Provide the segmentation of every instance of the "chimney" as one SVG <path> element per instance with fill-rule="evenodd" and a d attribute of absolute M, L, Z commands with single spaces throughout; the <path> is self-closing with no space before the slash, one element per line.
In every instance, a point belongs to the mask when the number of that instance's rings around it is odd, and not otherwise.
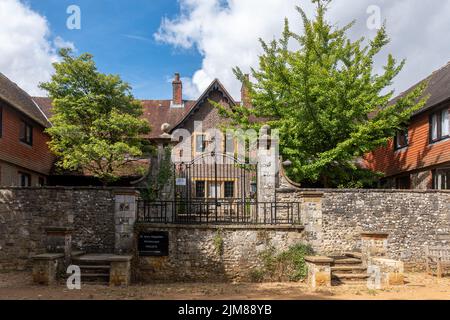
<path fill-rule="evenodd" d="M 241 92 L 241 102 L 243 106 L 250 107 L 251 105 L 251 103 L 249 95 L 249 91 L 247 87 L 245 82 L 242 83 Z M 249 74 L 245 74 L 245 81 L 248 82 L 249 82 Z"/>
<path fill-rule="evenodd" d="M 174 79 L 172 83 L 173 87 L 173 96 L 172 105 L 176 106 L 180 106 L 183 104 L 182 91 L 182 82 L 180 79 L 180 75 L 179 73 L 175 73 L 175 75 Z"/>

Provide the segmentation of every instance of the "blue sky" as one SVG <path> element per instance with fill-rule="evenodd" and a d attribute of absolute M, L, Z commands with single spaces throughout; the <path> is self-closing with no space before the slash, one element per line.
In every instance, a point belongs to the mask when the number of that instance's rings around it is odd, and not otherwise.
<path fill-rule="evenodd" d="M 88 52 L 93 54 L 98 67 L 103 72 L 117 74 L 132 85 L 134 94 L 138 98 L 159 99 L 171 97 L 171 86 L 168 80 L 172 77 L 174 72 L 179 72 L 184 76 L 190 77 L 201 66 L 201 57 L 195 49 L 177 49 L 170 45 L 158 42 L 154 39 L 153 34 L 158 31 L 163 16 L 171 17 L 175 15 L 179 10 L 177 1 L 151 0 L 131 0 L 125 1 L 97 0 L 27 0 L 32 9 L 48 19 L 52 37 L 60 36 L 66 41 L 73 42 L 78 52 Z M 81 9 L 82 18 L 81 30 L 69 30 L 66 26 L 66 21 L 69 15 L 65 11 L 70 4 L 77 4 Z"/>
<path fill-rule="evenodd" d="M 133 86 L 135 97 L 143 99 L 171 99 L 171 79 L 176 71 L 182 74 L 184 98 L 196 99 L 215 78 L 219 79 L 236 100 L 240 99 L 240 85 L 232 72 L 232 68 L 238 66 L 245 72 L 258 65 L 258 56 L 262 51 L 258 38 L 269 40 L 279 37 L 282 31 L 285 17 L 289 19 L 292 30 L 299 33 L 303 30 L 295 6 L 301 5 L 310 17 L 314 10 L 310 1 L 305 0 L 0 0 L 0 71 L 32 95 L 46 95 L 37 87 L 39 83 L 50 79 L 53 69 L 51 64 L 57 60 L 56 50 L 61 42 L 72 43 L 78 53 L 88 52 L 93 54 L 100 70 L 105 73 L 118 74 Z M 356 19 L 356 24 L 350 32 L 352 38 L 365 36 L 367 40 L 374 37 L 376 29 L 368 27 L 374 16 L 381 22 L 386 21 L 391 42 L 375 60 L 376 71 L 380 71 L 389 52 L 398 60 L 406 59 L 406 66 L 394 81 L 392 88 L 398 93 L 408 88 L 450 61 L 450 0 L 435 0 L 431 2 L 420 0 L 335 0 L 330 7 L 327 19 L 340 26 Z M 69 30 L 66 26 L 68 5 L 78 5 L 81 10 L 81 30 Z"/>

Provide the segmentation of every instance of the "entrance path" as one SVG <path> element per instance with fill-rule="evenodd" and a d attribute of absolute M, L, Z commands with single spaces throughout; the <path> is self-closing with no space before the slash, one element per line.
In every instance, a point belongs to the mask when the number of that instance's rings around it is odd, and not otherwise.
<path fill-rule="evenodd" d="M 152 300 L 165 299 L 216 299 L 221 300 L 244 299 L 260 299 L 264 300 L 287 299 L 299 300 L 350 299 L 354 300 L 365 299 L 381 299 L 404 300 L 435 299 L 450 300 L 450 276 L 440 280 L 435 277 L 419 273 L 407 274 L 407 284 L 400 287 L 394 287 L 379 291 L 369 290 L 363 286 L 341 286 L 318 292 L 311 292 L 304 283 L 274 283 L 252 284 L 201 284 L 195 283 L 157 284 L 135 285 L 128 288 L 111 288 L 107 286 L 95 285 L 84 285 L 81 290 L 68 290 L 65 286 L 45 287 L 32 285 L 30 272 L 16 272 L 12 273 L 0 273 L 0 299 L 40 299 L 44 300 L 61 299 L 91 299 L 106 300 L 129 299 L 133 300 L 140 299 Z"/>

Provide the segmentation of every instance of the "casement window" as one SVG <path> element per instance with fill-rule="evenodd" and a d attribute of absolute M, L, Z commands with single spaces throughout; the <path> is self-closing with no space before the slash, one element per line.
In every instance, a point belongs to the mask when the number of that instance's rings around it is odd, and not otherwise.
<path fill-rule="evenodd" d="M 205 181 L 196 181 L 195 184 L 195 197 L 198 198 L 205 198 Z"/>
<path fill-rule="evenodd" d="M 196 153 L 201 153 L 205 152 L 206 148 L 206 135 L 204 134 L 198 134 L 196 135 L 195 136 L 195 149 Z"/>
<path fill-rule="evenodd" d="M 235 182 L 233 181 L 225 181 L 224 184 L 224 197 L 227 198 L 234 198 L 234 190 Z"/>
<path fill-rule="evenodd" d="M 430 119 L 430 144 L 450 137 L 450 128 L 449 109 L 447 108 L 431 114 Z"/>
<path fill-rule="evenodd" d="M 449 190 L 450 188 L 450 168 L 446 168 L 442 169 L 437 169 L 433 171 L 433 189 L 442 190 Z"/>
<path fill-rule="evenodd" d="M 224 153 L 235 156 L 234 155 L 235 153 L 235 140 L 233 135 L 230 135 L 226 134 L 224 140 Z"/>
<path fill-rule="evenodd" d="M 406 129 L 404 130 L 398 131 L 395 137 L 394 138 L 394 149 L 397 150 L 402 149 L 407 147 L 409 142 L 408 135 L 408 129 Z"/>
<path fill-rule="evenodd" d="M 31 175 L 27 174 L 28 173 L 19 172 L 19 183 L 21 187 L 31 187 Z"/>
<path fill-rule="evenodd" d="M 27 144 L 31 146 L 33 143 L 33 128 L 31 125 L 24 121 L 21 121 L 20 126 L 20 133 L 19 138 L 20 136 L 20 141 Z"/>

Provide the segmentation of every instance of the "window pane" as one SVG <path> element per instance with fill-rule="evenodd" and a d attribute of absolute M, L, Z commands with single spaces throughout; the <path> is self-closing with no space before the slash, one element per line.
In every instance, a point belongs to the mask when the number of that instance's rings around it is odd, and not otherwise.
<path fill-rule="evenodd" d="M 203 181 L 196 181 L 196 197 L 199 198 L 204 198 L 205 196 L 205 182 Z"/>
<path fill-rule="evenodd" d="M 205 148 L 205 136 L 203 135 L 196 135 L 196 152 L 200 152 L 198 153 L 204 152 Z"/>
<path fill-rule="evenodd" d="M 442 111 L 441 118 L 442 136 L 448 136 L 450 132 L 449 123 L 449 110 L 447 109 Z"/>
<path fill-rule="evenodd" d="M 232 154 L 234 154 L 235 151 L 234 138 L 232 135 L 226 135 L 225 142 L 225 153 Z"/>
<path fill-rule="evenodd" d="M 225 185 L 224 194 L 225 198 L 233 198 L 234 196 L 234 181 L 227 181 L 226 183 L 225 181 Z"/>
<path fill-rule="evenodd" d="M 26 126 L 24 122 L 21 122 L 20 125 L 20 135 L 19 133 L 20 140 L 24 141 L 26 136 Z"/>
<path fill-rule="evenodd" d="M 217 197 L 221 197 L 221 187 L 220 183 L 216 184 L 214 183 L 210 183 L 208 189 L 208 194 L 209 198 L 215 198 L 216 196 L 216 189 L 217 191 Z"/>
<path fill-rule="evenodd" d="M 396 147 L 397 149 L 405 147 L 408 145 L 408 130 L 403 130 L 398 132 L 395 140 L 396 142 Z"/>
<path fill-rule="evenodd" d="M 431 132 L 431 136 L 432 140 L 436 140 L 438 137 L 438 127 L 437 118 L 437 114 L 433 114 L 431 120 L 431 127 L 432 125 Z"/>

